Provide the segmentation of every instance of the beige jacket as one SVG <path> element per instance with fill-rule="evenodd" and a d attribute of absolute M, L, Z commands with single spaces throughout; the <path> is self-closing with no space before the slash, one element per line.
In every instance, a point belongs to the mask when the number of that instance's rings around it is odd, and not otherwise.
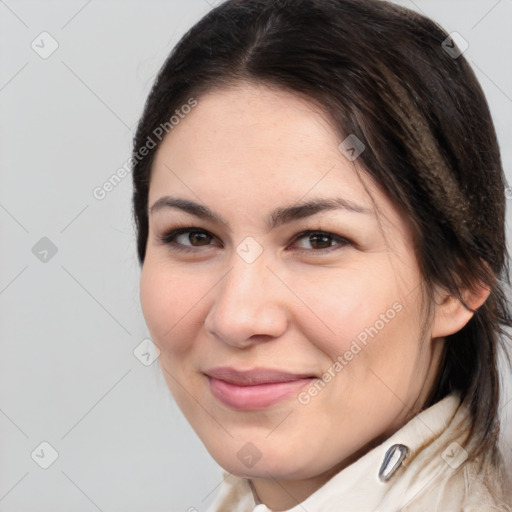
<path fill-rule="evenodd" d="M 471 455 L 475 442 L 465 443 L 470 412 L 461 403 L 459 395 L 454 393 L 420 413 L 384 442 L 338 473 L 312 495 L 286 512 L 489 512 L 512 512 L 512 488 L 509 476 L 501 461 L 496 467 L 491 463 L 488 455 L 483 456 L 481 468 L 479 459 Z M 214 502 L 206 512 L 273 512 L 263 504 L 259 504 L 252 490 L 249 480 L 224 472 L 224 481 Z"/>

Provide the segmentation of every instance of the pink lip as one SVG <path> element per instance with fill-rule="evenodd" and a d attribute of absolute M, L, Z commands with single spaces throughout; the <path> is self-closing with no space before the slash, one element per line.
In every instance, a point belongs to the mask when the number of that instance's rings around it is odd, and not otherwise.
<path fill-rule="evenodd" d="M 293 374 L 274 370 L 260 369 L 245 371 L 239 371 L 226 367 L 221 367 L 205 372 L 209 380 L 211 392 L 216 398 L 226 406 L 241 410 L 262 409 L 270 406 L 297 392 L 315 377 L 303 374 Z"/>

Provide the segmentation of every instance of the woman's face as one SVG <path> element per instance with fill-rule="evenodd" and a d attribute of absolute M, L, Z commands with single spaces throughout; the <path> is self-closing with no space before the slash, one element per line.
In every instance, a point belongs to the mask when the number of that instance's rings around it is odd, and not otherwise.
<path fill-rule="evenodd" d="M 255 479 L 302 480 L 302 488 L 317 488 L 358 453 L 391 434 L 421 409 L 433 382 L 441 351 L 428 334 L 422 343 L 420 331 L 423 325 L 421 276 L 414 254 L 410 230 L 403 216 L 364 173 L 357 174 L 353 152 L 339 150 L 340 140 L 319 111 L 297 96 L 261 86 L 247 85 L 206 94 L 162 142 L 154 161 L 149 194 L 149 233 L 141 280 L 141 304 L 152 339 L 160 350 L 160 366 L 175 400 L 213 457 L 228 471 Z M 193 231 L 167 236 L 173 230 L 185 227 Z"/>

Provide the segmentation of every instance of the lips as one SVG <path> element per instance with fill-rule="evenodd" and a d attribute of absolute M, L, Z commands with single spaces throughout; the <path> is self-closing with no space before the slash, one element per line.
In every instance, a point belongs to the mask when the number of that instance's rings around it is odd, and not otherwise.
<path fill-rule="evenodd" d="M 245 386 L 258 385 L 289 382 L 305 378 L 314 377 L 310 374 L 296 374 L 268 369 L 261 369 L 242 371 L 227 367 L 219 367 L 211 370 L 205 373 L 213 378 L 221 380 L 239 386 Z"/>
<path fill-rule="evenodd" d="M 271 369 L 258 369 L 246 371 L 241 371 L 228 367 L 219 367 L 206 372 L 210 385 L 210 389 L 215 398 L 228 407 L 240 410 L 252 410 L 266 408 L 297 393 L 315 377 L 310 374 L 297 374 Z"/>

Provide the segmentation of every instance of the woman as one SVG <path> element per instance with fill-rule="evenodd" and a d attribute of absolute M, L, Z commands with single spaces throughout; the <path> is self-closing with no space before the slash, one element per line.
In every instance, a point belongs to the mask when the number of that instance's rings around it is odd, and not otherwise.
<path fill-rule="evenodd" d="M 141 302 L 148 328 L 160 352 L 160 366 L 176 402 L 213 457 L 225 470 L 223 483 L 211 511 L 463 511 L 511 510 L 509 481 L 497 445 L 499 388 L 497 354 L 503 327 L 510 326 L 508 304 L 502 288 L 508 280 L 504 225 L 504 180 L 494 128 L 481 87 L 452 39 L 428 18 L 379 0 L 230 0 L 210 12 L 183 37 L 163 66 L 150 93 L 133 144 L 134 207 L 141 273 Z"/>

